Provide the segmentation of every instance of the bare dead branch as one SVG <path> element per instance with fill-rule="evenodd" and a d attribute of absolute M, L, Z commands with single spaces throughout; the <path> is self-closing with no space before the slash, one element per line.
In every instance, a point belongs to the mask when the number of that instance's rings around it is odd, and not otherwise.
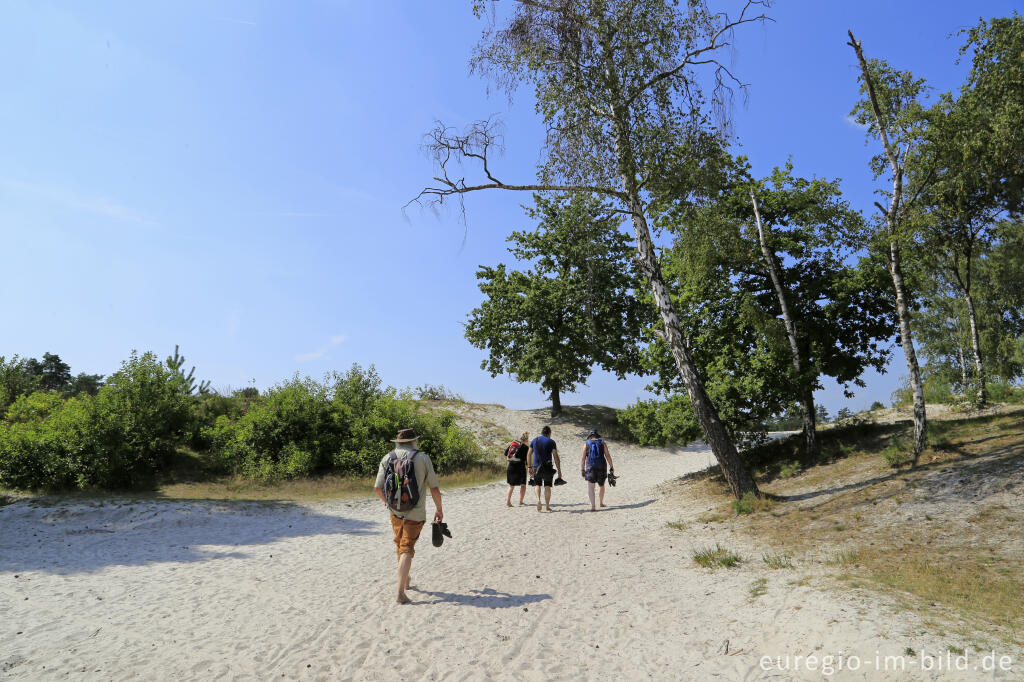
<path fill-rule="evenodd" d="M 622 192 L 611 187 L 579 184 L 552 184 L 540 183 L 520 184 L 506 183 L 494 175 L 491 168 L 492 156 L 495 151 L 501 152 L 503 148 L 500 122 L 493 116 L 487 120 L 474 122 L 461 134 L 440 122 L 436 122 L 435 128 L 424 137 L 423 149 L 433 158 L 436 175 L 432 178 L 438 184 L 426 187 L 403 207 L 403 211 L 413 204 L 433 208 L 442 205 L 450 197 L 458 196 L 462 209 L 461 196 L 471 192 L 489 189 L 500 189 L 518 191 L 588 192 L 625 201 L 627 196 Z M 479 165 L 487 181 L 471 183 L 457 172 L 466 160 L 472 160 Z"/>
<path fill-rule="evenodd" d="M 716 60 L 706 60 L 696 61 L 695 58 L 705 53 L 718 50 L 729 45 L 728 41 L 719 42 L 723 35 L 730 34 L 737 27 L 743 24 L 761 21 L 774 21 L 764 13 L 754 17 L 748 17 L 747 12 L 753 6 L 767 7 L 767 0 L 747 0 L 738 18 L 734 21 L 726 21 L 711 37 L 708 44 L 686 54 L 680 62 L 672 68 L 654 75 L 632 94 L 626 102 L 626 107 L 630 106 L 644 93 L 648 91 L 660 81 L 678 76 L 686 67 L 696 65 L 714 63 L 721 69 L 729 71 Z M 729 72 L 730 77 L 740 83 L 733 75 Z"/>

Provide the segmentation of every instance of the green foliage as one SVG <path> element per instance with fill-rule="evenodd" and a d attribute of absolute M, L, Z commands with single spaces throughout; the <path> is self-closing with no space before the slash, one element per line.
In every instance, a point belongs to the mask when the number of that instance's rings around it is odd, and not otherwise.
<path fill-rule="evenodd" d="M 333 373 L 323 382 L 297 376 L 273 387 L 236 418 L 229 413 L 217 415 L 213 425 L 204 429 L 203 438 L 210 443 L 217 467 L 259 481 L 269 481 L 330 472 L 363 476 L 375 475 L 381 456 L 394 447 L 390 440 L 400 428 L 413 428 L 421 435 L 420 448 L 429 454 L 438 473 L 447 473 L 476 463 L 481 455 L 470 434 L 456 427 L 453 412 L 421 411 L 419 403 L 389 387 L 384 388 L 373 366 L 365 371 L 356 364 L 345 374 Z"/>
<path fill-rule="evenodd" d="M 535 206 L 526 212 L 540 222 L 537 231 L 512 233 L 510 251 L 520 262 L 532 264 L 529 270 L 508 270 L 504 264 L 478 269 L 479 288 L 487 299 L 470 313 L 465 336 L 475 347 L 488 350 L 488 358 L 480 365 L 494 376 L 507 372 L 519 381 L 538 383 L 544 393 L 552 395 L 554 413 L 559 409 L 559 393 L 570 392 L 589 377 L 595 364 L 622 377 L 638 368 L 639 360 L 635 339 L 651 311 L 639 304 L 634 290 L 639 284 L 632 262 L 633 248 L 627 235 L 617 230 L 621 221 L 599 201 L 582 193 L 567 197 L 546 198 L 535 194 Z"/>
<path fill-rule="evenodd" d="M 880 454 L 885 462 L 892 468 L 899 468 L 912 463 L 914 459 L 911 446 L 907 441 L 899 438 L 893 438 L 887 447 L 882 450 Z"/>
<path fill-rule="evenodd" d="M 700 437 L 701 432 L 688 401 L 684 396 L 677 395 L 663 401 L 654 399 L 640 400 L 624 409 L 617 410 L 618 429 L 623 439 L 647 446 L 659 446 L 671 444 L 685 444 L 693 441 Z"/>
<path fill-rule="evenodd" d="M 70 396 L 84 393 L 95 396 L 102 384 L 103 375 L 93 375 L 81 373 L 72 378 L 69 366 L 61 360 L 59 356 L 46 352 L 42 361 L 32 358 L 20 358 L 16 355 L 9 360 L 0 355 L 0 417 L 4 414 L 10 405 L 21 396 L 27 395 L 37 390 L 51 391 L 64 396 Z"/>
<path fill-rule="evenodd" d="M 28 360 L 15 355 L 8 361 L 4 356 L 0 356 L 0 415 L 5 413 L 10 405 L 21 396 L 31 393 L 37 389 L 39 384 L 39 377 L 31 372 Z"/>
<path fill-rule="evenodd" d="M 853 261 L 863 226 L 860 216 L 842 199 L 837 182 L 795 177 L 790 163 L 762 180 L 751 180 L 745 160 L 738 159 L 706 201 L 683 201 L 668 184 L 660 201 L 659 226 L 673 233 L 673 248 L 664 255 L 663 269 L 698 369 L 718 413 L 734 438 L 768 428 L 795 429 L 804 427 L 799 406 L 818 387 L 823 373 L 844 384 L 861 383 L 860 376 L 867 367 L 883 368 L 888 357 L 887 340 L 892 335 L 891 306 L 885 287 L 885 272 L 872 260 Z M 791 344 L 781 317 L 781 304 L 759 241 L 749 191 L 757 193 L 770 256 L 778 274 L 797 339 L 801 370 L 797 376 Z M 663 341 L 656 336 L 645 358 L 647 369 L 658 376 L 651 388 L 669 395 L 683 391 L 674 361 Z"/>
<path fill-rule="evenodd" d="M 459 394 L 449 389 L 443 385 L 436 385 L 426 384 L 413 389 L 413 393 L 421 400 L 432 400 L 448 402 L 465 402 L 464 398 Z"/>
<path fill-rule="evenodd" d="M 0 429 L 0 485 L 18 488 L 132 488 L 150 480 L 167 460 L 186 431 L 191 418 L 190 405 L 173 374 L 151 354 L 133 354 L 100 390 L 95 398 L 86 394 L 64 401 L 55 393 L 38 393 L 19 399 L 7 413 L 8 426 Z"/>
<path fill-rule="evenodd" d="M 195 367 L 193 366 L 186 375 L 183 369 L 186 357 L 179 355 L 179 346 L 176 344 L 173 357 L 169 355 L 165 361 L 166 365 L 174 374 L 176 378 L 181 384 L 185 393 L 190 395 L 197 391 L 201 395 L 208 393 L 210 381 L 200 381 L 197 385 L 194 376 Z"/>
<path fill-rule="evenodd" d="M 54 391 L 36 391 L 30 394 L 19 396 L 8 409 L 4 418 L 7 423 L 24 423 L 44 419 L 61 408 L 64 402 L 63 398 Z"/>
<path fill-rule="evenodd" d="M 784 463 L 780 466 L 779 477 L 784 479 L 793 477 L 799 473 L 801 469 L 801 464 L 797 461 L 793 460 Z"/>

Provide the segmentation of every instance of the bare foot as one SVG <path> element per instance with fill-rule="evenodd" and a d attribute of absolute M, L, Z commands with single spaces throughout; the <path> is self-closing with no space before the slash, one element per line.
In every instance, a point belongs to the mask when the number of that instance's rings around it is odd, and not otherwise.
<path fill-rule="evenodd" d="M 603 503 L 600 503 L 600 507 L 606 507 L 607 505 Z"/>
<path fill-rule="evenodd" d="M 525 505 L 524 501 L 520 501 L 519 504 L 519 506 L 525 506 Z"/>
<path fill-rule="evenodd" d="M 512 507 L 512 506 L 511 502 L 507 501 L 507 507 Z"/>
<path fill-rule="evenodd" d="M 543 503 L 539 502 L 537 504 L 537 510 L 538 512 L 542 511 L 542 504 Z"/>
<path fill-rule="evenodd" d="M 407 604 L 411 603 L 411 599 L 403 593 L 399 593 L 396 600 L 398 604 Z"/>
<path fill-rule="evenodd" d="M 547 512 L 551 512 L 551 510 L 550 506 L 547 506 L 546 509 Z"/>

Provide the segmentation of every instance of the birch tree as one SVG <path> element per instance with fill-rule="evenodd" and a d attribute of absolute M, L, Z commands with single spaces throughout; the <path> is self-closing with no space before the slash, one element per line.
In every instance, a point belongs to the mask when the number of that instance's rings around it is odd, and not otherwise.
<path fill-rule="evenodd" d="M 912 395 L 914 432 L 913 447 L 913 463 L 915 467 L 927 441 L 927 428 L 923 381 L 914 343 L 910 308 L 911 302 L 903 271 L 903 249 L 912 231 L 908 208 L 917 204 L 920 193 L 931 179 L 928 173 L 921 174 L 908 196 L 905 189 L 907 159 L 921 141 L 924 127 L 924 109 L 919 101 L 925 89 L 924 81 L 907 72 L 896 71 L 882 60 L 866 60 L 861 44 L 850 30 L 848 43 L 856 54 L 860 68 L 861 92 L 867 97 L 856 105 L 852 113 L 857 122 L 867 127 L 869 136 L 880 140 L 883 152 L 871 161 L 876 177 L 888 172 L 891 176 L 891 190 L 887 191 L 888 204 L 874 202 L 882 217 L 882 229 L 878 237 L 885 250 L 888 270 L 895 294 L 900 343 L 904 352 Z"/>
<path fill-rule="evenodd" d="M 663 179 L 684 177 L 699 168 L 711 125 L 708 108 L 723 121 L 733 86 L 740 85 L 723 60 L 733 43 L 734 29 L 763 19 L 767 0 L 746 0 L 735 17 L 711 11 L 703 0 L 693 0 L 682 6 L 670 0 L 516 0 L 506 21 L 497 21 L 497 4 L 476 0 L 475 11 L 491 18 L 473 57 L 472 67 L 512 93 L 520 82 L 534 85 L 536 108 L 547 128 L 546 143 L 536 182 L 515 182 L 506 180 L 493 164 L 502 140 L 494 120 L 478 122 L 461 133 L 441 122 L 427 137 L 426 147 L 435 161 L 435 184 L 424 189 L 414 201 L 432 203 L 482 190 L 589 192 L 611 199 L 632 224 L 637 250 L 637 263 L 650 288 L 663 323 L 663 333 L 706 438 L 734 495 L 760 492 L 711 402 L 680 329 L 680 323 L 662 274 L 651 233 L 650 191 Z M 462 170 L 466 164 L 474 164 L 477 178 L 468 181 Z M 703 84 L 710 83 L 711 98 L 705 98 Z"/>

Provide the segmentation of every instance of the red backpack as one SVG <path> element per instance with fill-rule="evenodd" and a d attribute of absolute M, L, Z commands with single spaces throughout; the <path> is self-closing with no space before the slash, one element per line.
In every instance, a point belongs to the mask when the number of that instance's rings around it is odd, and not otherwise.
<path fill-rule="evenodd" d="M 514 460 L 519 461 L 517 458 L 518 451 L 522 444 L 518 440 L 513 440 L 505 450 L 505 456 L 507 460 Z"/>

